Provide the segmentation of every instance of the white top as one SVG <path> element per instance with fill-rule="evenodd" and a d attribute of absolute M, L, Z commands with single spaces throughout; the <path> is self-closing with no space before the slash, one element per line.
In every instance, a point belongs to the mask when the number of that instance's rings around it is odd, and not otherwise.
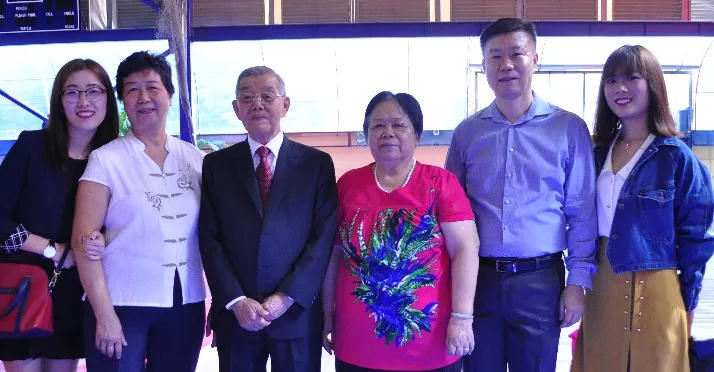
<path fill-rule="evenodd" d="M 197 227 L 201 192 L 202 164 L 204 153 L 190 144 L 168 135 L 166 146 L 168 154 L 162 169 L 144 152 L 146 146 L 129 131 L 127 135 L 119 138 L 92 152 L 89 157 L 87 168 L 80 181 L 90 181 L 107 186 L 112 191 L 105 221 L 107 245 L 102 261 L 107 285 L 113 306 L 124 306 L 172 307 L 174 279 L 177 270 L 181 281 L 183 304 L 195 303 L 206 299 L 204 276 L 198 245 Z"/>
<path fill-rule="evenodd" d="M 281 131 L 265 145 L 270 151 L 267 158 L 272 173 L 274 174 L 280 148 L 283 142 L 284 136 L 283 132 Z M 253 159 L 254 169 L 257 169 L 260 162 L 260 156 L 256 154 L 257 149 L 264 145 L 254 140 L 248 135 L 248 142 Z M 240 296 L 226 304 L 226 309 L 230 309 L 233 304 L 245 298 L 245 296 Z"/>
<path fill-rule="evenodd" d="M 597 202 L 598 228 L 599 236 L 609 237 L 614 216 L 621 190 L 627 178 L 634 167 L 645 151 L 654 140 L 655 136 L 651 133 L 630 160 L 621 168 L 617 174 L 613 174 L 612 169 L 612 148 L 620 134 L 619 131 L 609 150 L 602 170 L 597 180 Z"/>

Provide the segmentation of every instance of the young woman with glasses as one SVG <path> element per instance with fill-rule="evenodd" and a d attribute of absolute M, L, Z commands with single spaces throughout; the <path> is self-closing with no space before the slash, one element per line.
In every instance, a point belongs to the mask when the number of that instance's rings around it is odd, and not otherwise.
<path fill-rule="evenodd" d="M 75 59 L 64 65 L 59 71 L 52 88 L 49 116 L 46 129 L 22 132 L 0 166 L 0 261 L 10 261 L 40 266 L 51 276 L 57 263 L 65 250 L 69 249 L 78 181 L 86 166 L 89 153 L 118 137 L 119 123 L 117 104 L 110 80 L 104 68 L 94 61 L 87 59 Z M 70 250 L 53 292 L 53 334 L 47 337 L 0 340 L 0 358 L 8 372 L 33 372 L 38 371 L 57 372 L 74 371 L 80 358 L 84 358 L 82 323 L 82 288 L 77 271 L 74 267 L 75 257 Z M 104 237 L 95 231 L 90 237 L 100 249 L 104 247 Z M 88 259 L 100 259 L 98 255 L 88 253 Z"/>

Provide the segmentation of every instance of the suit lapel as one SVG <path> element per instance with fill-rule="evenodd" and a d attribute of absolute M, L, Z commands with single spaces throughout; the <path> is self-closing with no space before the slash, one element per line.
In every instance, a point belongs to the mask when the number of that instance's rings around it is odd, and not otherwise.
<path fill-rule="evenodd" d="M 277 207 L 279 203 L 290 183 L 295 181 L 291 176 L 291 175 L 295 169 L 299 159 L 299 153 L 294 143 L 286 137 L 285 137 L 281 146 L 276 166 L 268 200 L 268 205 L 267 209 L 270 210 Z"/>
<path fill-rule="evenodd" d="M 260 196 L 251 152 L 247 140 L 235 145 L 236 147 L 234 154 L 235 164 L 233 168 L 233 174 L 237 181 L 245 187 L 246 191 L 253 203 L 260 216 L 263 217 L 263 205 Z"/>

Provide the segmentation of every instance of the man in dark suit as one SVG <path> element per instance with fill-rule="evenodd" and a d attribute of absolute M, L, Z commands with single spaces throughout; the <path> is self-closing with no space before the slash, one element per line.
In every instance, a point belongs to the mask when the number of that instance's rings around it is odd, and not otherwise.
<path fill-rule="evenodd" d="M 221 372 L 239 372 L 265 371 L 269 355 L 273 372 L 318 372 L 321 367 L 321 333 L 323 321 L 319 292 L 334 242 L 337 201 L 334 165 L 330 156 L 322 151 L 291 141 L 281 132 L 280 121 L 290 107 L 283 80 L 270 68 L 260 66 L 246 69 L 239 75 L 233 109 L 249 133 L 247 140 L 205 156 L 203 168 L 202 200 L 199 221 L 199 244 L 207 279 L 213 298 L 211 326 L 215 333 Z"/>

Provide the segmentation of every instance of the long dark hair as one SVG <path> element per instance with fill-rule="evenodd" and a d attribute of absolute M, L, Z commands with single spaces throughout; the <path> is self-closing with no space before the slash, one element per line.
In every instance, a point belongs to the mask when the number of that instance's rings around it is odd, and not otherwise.
<path fill-rule="evenodd" d="M 638 72 L 648 82 L 649 102 L 647 124 L 649 132 L 662 136 L 678 137 L 682 134 L 677 130 L 675 122 L 669 108 L 667 93 L 662 67 L 652 52 L 640 45 L 625 45 L 614 51 L 608 58 L 603 68 L 598 95 L 594 131 L 594 140 L 597 145 L 608 146 L 614 139 L 619 128 L 619 119 L 607 104 L 604 91 L 605 82 L 610 78 L 620 75 L 628 76 Z"/>
<path fill-rule="evenodd" d="M 97 76 L 106 91 L 107 96 L 106 115 L 103 121 L 98 127 L 90 144 L 91 150 L 96 149 L 117 138 L 119 134 L 119 116 L 116 98 L 110 79 L 105 69 L 96 62 L 90 59 L 74 59 L 65 64 L 59 71 L 54 81 L 50 101 L 50 110 L 47 125 L 46 155 L 49 163 L 56 168 L 62 168 L 69 160 L 69 153 L 68 149 L 69 137 L 68 120 L 62 104 L 62 90 L 69 76 L 74 73 L 85 70 L 90 70 Z"/>

